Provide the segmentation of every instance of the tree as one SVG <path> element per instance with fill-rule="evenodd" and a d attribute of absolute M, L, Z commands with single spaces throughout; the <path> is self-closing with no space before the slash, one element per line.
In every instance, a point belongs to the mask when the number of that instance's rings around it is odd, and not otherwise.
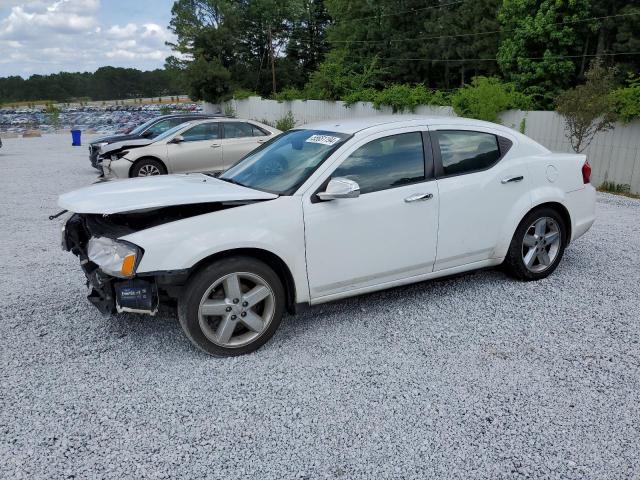
<path fill-rule="evenodd" d="M 565 118 L 565 134 L 575 152 L 580 153 L 586 149 L 598 132 L 603 132 L 612 128 L 616 117 L 613 111 L 612 99 L 610 95 L 614 85 L 615 70 L 611 68 L 606 69 L 600 59 L 594 60 L 586 73 L 586 82 L 563 93 L 558 100 L 557 111 Z"/>
<path fill-rule="evenodd" d="M 231 75 L 229 71 L 221 65 L 217 59 L 207 60 L 199 55 L 194 61 L 190 62 L 186 69 L 185 73 L 190 90 L 190 97 L 195 100 L 203 100 L 209 102 L 216 103 L 230 99 L 232 94 L 231 79 Z"/>
<path fill-rule="evenodd" d="M 497 16 L 503 29 L 502 41 L 498 51 L 497 59 L 505 79 L 510 82 L 514 82 L 518 89 L 534 96 L 538 106 L 545 108 L 550 107 L 559 93 L 576 82 L 578 70 L 576 64 L 583 53 L 586 34 L 593 25 L 583 20 L 589 17 L 590 0 L 574 0 L 567 2 L 552 0 L 505 0 Z"/>

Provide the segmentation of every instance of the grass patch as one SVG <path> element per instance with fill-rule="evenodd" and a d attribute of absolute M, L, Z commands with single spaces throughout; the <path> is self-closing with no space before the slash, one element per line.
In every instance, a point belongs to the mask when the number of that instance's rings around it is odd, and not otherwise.
<path fill-rule="evenodd" d="M 604 181 L 597 189 L 598 191 L 603 192 L 620 195 L 636 199 L 640 199 L 640 194 L 631 193 L 629 184 L 618 184 L 614 182 Z"/>

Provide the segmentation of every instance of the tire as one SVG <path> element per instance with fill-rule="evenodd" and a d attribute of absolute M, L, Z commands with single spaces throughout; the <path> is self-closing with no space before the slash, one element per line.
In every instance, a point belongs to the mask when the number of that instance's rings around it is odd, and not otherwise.
<path fill-rule="evenodd" d="M 130 173 L 130 177 L 136 177 L 158 175 L 164 175 L 168 173 L 164 165 L 158 160 L 150 158 L 146 158 L 136 162 L 133 166 Z"/>
<path fill-rule="evenodd" d="M 178 317 L 185 334 L 194 345 L 210 355 L 222 357 L 243 355 L 255 351 L 271 338 L 281 322 L 285 307 L 285 290 L 279 277 L 268 265 L 254 258 L 237 256 L 226 258 L 213 263 L 198 272 L 189 280 L 178 302 Z"/>
<path fill-rule="evenodd" d="M 543 207 L 529 212 L 520 223 L 515 232 L 503 265 L 508 273 L 515 278 L 526 281 L 540 280 L 549 276 L 557 267 L 563 255 L 567 242 L 567 227 L 561 215 L 554 209 L 547 207 Z"/>

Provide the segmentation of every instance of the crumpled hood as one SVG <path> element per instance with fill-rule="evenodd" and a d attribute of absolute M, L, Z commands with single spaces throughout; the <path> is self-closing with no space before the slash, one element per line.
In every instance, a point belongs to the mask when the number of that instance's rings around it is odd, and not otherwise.
<path fill-rule="evenodd" d="M 95 139 L 91 141 L 91 145 L 95 145 L 101 143 L 111 143 L 140 138 L 139 135 L 125 134 L 118 134 L 112 135 L 105 136 Z"/>
<path fill-rule="evenodd" d="M 156 140 L 144 138 L 137 138 L 129 140 L 120 141 L 106 145 L 100 148 L 99 153 L 101 155 L 107 155 L 112 152 L 124 149 L 125 148 L 136 148 L 146 146 L 154 142 Z"/>
<path fill-rule="evenodd" d="M 99 183 L 61 195 L 58 200 L 58 205 L 69 212 L 88 214 L 114 214 L 179 205 L 199 204 L 205 203 L 268 200 L 277 198 L 277 195 L 236 185 L 202 174 L 184 174 L 180 175 L 164 175 L 148 177 L 140 177 L 116 181 Z"/>

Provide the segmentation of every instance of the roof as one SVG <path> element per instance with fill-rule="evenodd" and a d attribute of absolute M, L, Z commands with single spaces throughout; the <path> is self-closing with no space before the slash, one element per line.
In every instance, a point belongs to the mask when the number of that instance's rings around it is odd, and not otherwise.
<path fill-rule="evenodd" d="M 181 117 L 189 117 L 203 119 L 209 118 L 213 118 L 226 117 L 221 114 L 215 114 L 193 113 L 186 112 L 184 113 L 174 113 L 163 115 L 156 117 L 158 119 L 170 118 Z"/>
<path fill-rule="evenodd" d="M 302 128 L 309 129 L 330 131 L 339 133 L 352 134 L 366 129 L 388 125 L 407 123 L 417 123 L 429 125 L 434 124 L 457 124 L 471 126 L 480 126 L 501 129 L 506 128 L 500 125 L 488 122 L 472 119 L 458 117 L 440 116 L 404 115 L 381 115 L 379 116 L 365 117 L 359 118 L 331 120 L 306 124 Z"/>

